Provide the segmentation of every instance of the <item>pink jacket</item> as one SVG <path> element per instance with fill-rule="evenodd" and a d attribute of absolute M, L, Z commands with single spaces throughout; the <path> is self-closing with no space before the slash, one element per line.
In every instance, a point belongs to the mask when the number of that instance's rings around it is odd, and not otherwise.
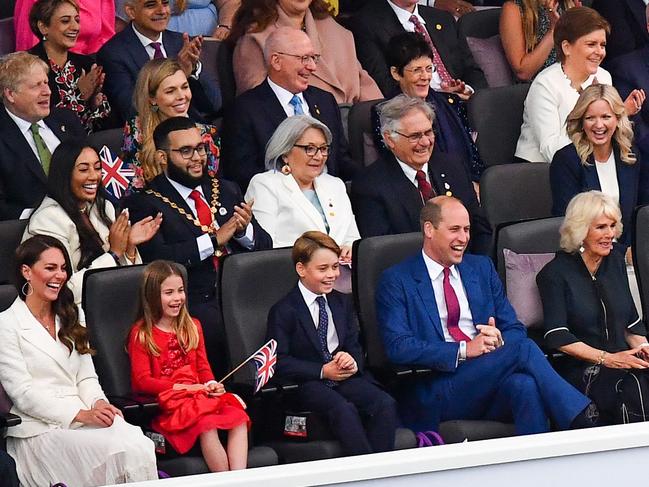
<path fill-rule="evenodd" d="M 92 54 L 98 51 L 103 45 L 108 40 L 115 34 L 115 5 L 114 0 L 78 0 L 80 11 L 80 34 L 72 51 L 81 54 Z M 38 41 L 29 27 L 29 13 L 36 0 L 16 0 L 14 12 L 14 24 L 16 35 L 16 51 L 27 50 L 34 46 Z"/>
<path fill-rule="evenodd" d="M 315 52 L 320 54 L 321 58 L 316 71 L 311 77 L 310 85 L 331 92 L 339 104 L 384 98 L 376 83 L 361 66 L 357 58 L 352 34 L 330 17 L 316 21 L 308 10 L 305 19 L 306 32 L 312 42 Z M 234 53 L 234 71 L 238 95 L 260 84 L 266 77 L 267 71 L 263 57 L 263 46 L 270 33 L 279 27 L 292 25 L 284 12 L 278 8 L 279 17 L 275 24 L 268 26 L 263 32 L 246 34 L 238 41 Z"/>

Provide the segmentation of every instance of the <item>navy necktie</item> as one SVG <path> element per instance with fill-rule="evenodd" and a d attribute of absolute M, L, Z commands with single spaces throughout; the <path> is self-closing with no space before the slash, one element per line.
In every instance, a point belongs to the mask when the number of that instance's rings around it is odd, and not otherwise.
<path fill-rule="evenodd" d="M 332 356 L 327 343 L 328 321 L 328 316 L 326 308 L 326 299 L 322 296 L 318 296 L 316 299 L 319 309 L 317 333 L 319 340 L 323 357 L 326 364 L 332 360 Z M 325 384 L 330 387 L 336 385 L 335 381 L 324 379 Z"/>

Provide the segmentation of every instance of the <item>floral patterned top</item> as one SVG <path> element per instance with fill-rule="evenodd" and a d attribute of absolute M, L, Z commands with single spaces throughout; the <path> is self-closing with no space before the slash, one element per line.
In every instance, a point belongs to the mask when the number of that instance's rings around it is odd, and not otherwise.
<path fill-rule="evenodd" d="M 145 181 L 142 168 L 139 159 L 139 152 L 142 142 L 142 133 L 139 116 L 135 116 L 125 123 L 122 150 L 122 159 L 128 165 L 134 168 L 135 174 L 125 194 L 127 195 L 139 190 L 145 186 Z M 219 167 L 220 148 L 221 144 L 216 127 L 207 124 L 197 123 L 201 133 L 203 141 L 206 145 L 207 151 L 207 169 L 209 173 L 216 174 Z"/>
<path fill-rule="evenodd" d="M 97 95 L 99 102 L 94 109 L 90 108 L 88 100 L 84 100 L 78 87 L 78 81 L 81 75 L 81 70 L 76 67 L 70 60 L 67 60 L 64 66 L 59 66 L 51 60 L 48 61 L 53 74 L 56 86 L 51 88 L 57 90 L 60 101 L 55 105 L 59 108 L 63 108 L 68 109 L 76 113 L 87 132 L 90 133 L 94 130 L 94 126 L 96 122 L 107 117 L 111 113 L 111 108 L 106 97 L 102 92 Z"/>
<path fill-rule="evenodd" d="M 547 7 L 542 6 L 538 13 L 538 20 L 536 38 L 537 45 L 550 29 L 550 13 Z M 556 49 L 553 47 L 543 65 L 539 70 L 539 72 L 551 65 L 557 62 L 557 56 Z M 515 0 L 515 2 L 521 11 L 521 16 L 524 8 L 522 0 Z"/>

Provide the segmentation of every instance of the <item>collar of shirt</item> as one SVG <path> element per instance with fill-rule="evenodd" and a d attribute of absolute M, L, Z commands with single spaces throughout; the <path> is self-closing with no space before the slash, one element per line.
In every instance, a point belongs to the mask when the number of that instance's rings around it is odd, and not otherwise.
<path fill-rule="evenodd" d="M 414 11 L 412 13 L 407 10 L 400 7 L 395 4 L 390 0 L 386 0 L 395 13 L 399 21 L 406 31 L 410 32 L 414 32 L 414 24 L 410 21 L 410 17 L 414 15 L 418 18 L 422 25 L 425 25 L 426 23 L 422 16 L 418 13 L 418 5 L 415 5 Z"/>
<path fill-rule="evenodd" d="M 430 279 L 434 281 L 434 280 L 438 279 L 443 272 L 444 267 L 432 259 L 422 250 L 422 254 Z M 458 271 L 456 266 L 452 265 L 450 268 L 450 272 L 451 276 L 455 279 L 460 279 L 459 271 Z"/>
<path fill-rule="evenodd" d="M 194 188 L 189 188 L 173 180 L 166 175 L 165 175 L 170 184 L 176 189 L 183 199 L 183 200 L 189 204 L 190 208 L 195 212 L 195 204 L 193 200 L 189 198 L 190 193 L 195 190 L 199 192 L 204 200 L 206 199 L 201 186 L 199 185 Z"/>
<path fill-rule="evenodd" d="M 163 40 L 162 38 L 164 33 L 160 33 L 157 39 L 153 40 L 145 36 L 137 30 L 135 24 L 131 21 L 131 26 L 136 36 L 144 47 L 148 50 L 146 51 L 149 52 L 149 48 L 154 53 L 154 49 L 149 45 L 153 42 L 159 42 L 164 53 L 166 54 L 166 50 L 164 48 Z"/>
<path fill-rule="evenodd" d="M 416 179 L 417 170 L 408 165 L 397 158 L 396 159 L 397 161 L 408 180 L 416 186 L 414 187 L 419 187 Z M 421 170 L 425 173 L 427 181 L 430 183 L 430 177 L 428 174 L 428 163 L 425 163 Z"/>
<path fill-rule="evenodd" d="M 267 78 L 268 84 L 280 103 L 287 116 L 294 116 L 294 109 L 290 102 L 295 94 L 301 101 L 304 114 L 309 114 L 309 109 L 302 92 L 298 93 L 292 93 L 281 86 L 275 83 L 268 77 Z"/>
<path fill-rule="evenodd" d="M 303 285 L 301 281 L 298 281 L 298 287 L 302 295 L 305 302 L 309 308 L 313 305 L 317 297 L 321 296 L 325 298 L 326 303 L 327 299 L 325 295 L 316 294 L 311 291 Z"/>
<path fill-rule="evenodd" d="M 5 107 L 6 111 L 10 117 L 16 124 L 23 135 L 27 137 L 27 136 L 31 137 L 30 127 L 32 123 L 21 118 L 16 115 L 9 110 Z M 43 120 L 36 122 L 40 129 L 48 129 Z"/>

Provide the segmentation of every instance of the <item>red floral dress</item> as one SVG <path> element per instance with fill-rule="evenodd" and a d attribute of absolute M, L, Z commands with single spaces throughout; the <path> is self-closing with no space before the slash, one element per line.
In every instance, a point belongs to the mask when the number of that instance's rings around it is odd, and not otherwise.
<path fill-rule="evenodd" d="M 185 453 L 192 447 L 202 432 L 215 429 L 229 430 L 243 423 L 251 424 L 243 402 L 236 394 L 226 393 L 217 397 L 212 397 L 205 391 L 173 390 L 173 384 L 178 383 L 190 384 L 205 383 L 214 379 L 205 351 L 202 328 L 198 320 L 193 319 L 199 333 L 199 343 L 198 348 L 185 353 L 180 346 L 175 333 L 168 333 L 153 326 L 153 338 L 161 353 L 157 357 L 150 355 L 146 349 L 137 339 L 137 331 L 141 325 L 141 321 L 134 325 L 129 336 L 128 349 L 131 361 L 131 377 L 133 392 L 157 395 L 161 411 L 152 424 L 153 429 L 161 433 L 178 453 Z"/>

